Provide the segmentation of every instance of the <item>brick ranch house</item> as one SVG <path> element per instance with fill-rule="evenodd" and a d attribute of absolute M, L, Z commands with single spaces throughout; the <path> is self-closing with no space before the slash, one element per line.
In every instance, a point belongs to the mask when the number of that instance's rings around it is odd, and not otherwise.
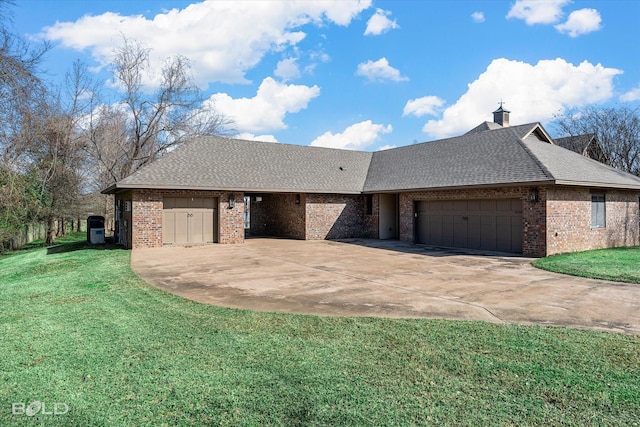
<path fill-rule="evenodd" d="M 560 253 L 639 244 L 639 209 L 640 179 L 557 145 L 539 123 L 509 126 L 509 112 L 500 108 L 494 114 L 494 122 L 485 122 L 462 136 L 375 152 L 364 152 L 209 137 L 196 138 L 103 191 L 115 195 L 116 239 L 128 248 L 137 248 L 216 243 L 243 243 L 245 238 L 245 197 L 250 211 L 250 234 L 308 240 L 354 238 L 400 239 L 407 242 L 441 246 L 501 251 L 539 257 Z"/>

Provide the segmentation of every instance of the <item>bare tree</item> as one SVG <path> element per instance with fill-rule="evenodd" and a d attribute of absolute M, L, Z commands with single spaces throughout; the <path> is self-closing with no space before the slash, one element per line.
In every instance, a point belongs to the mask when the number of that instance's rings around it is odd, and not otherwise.
<path fill-rule="evenodd" d="M 113 60 L 114 83 L 120 88 L 122 97 L 119 103 L 109 106 L 103 106 L 92 124 L 91 141 L 95 148 L 97 157 L 114 182 L 129 175 L 142 166 L 147 164 L 176 146 L 197 135 L 209 135 L 222 134 L 230 121 L 203 102 L 202 93 L 193 82 L 190 72 L 190 63 L 184 56 L 177 56 L 167 59 L 160 70 L 157 90 L 150 93 L 144 83 L 151 75 L 149 55 L 150 51 L 138 43 L 125 38 L 122 46 L 116 50 Z M 109 134 L 109 141 L 104 137 Z"/>
<path fill-rule="evenodd" d="M 640 109 L 623 106 L 609 108 L 599 107 L 588 107 L 578 111 L 572 111 L 559 118 L 556 123 L 559 132 L 564 136 L 576 136 L 584 134 L 595 134 L 605 154 L 608 158 L 612 166 L 640 177 Z"/>
<path fill-rule="evenodd" d="M 38 75 L 38 68 L 45 54 L 49 49 L 49 44 L 32 45 L 11 29 L 9 6 L 13 5 L 12 1 L 0 0 L 0 242 L 9 239 L 18 232 L 22 231 L 26 225 L 38 219 L 40 212 L 40 206 L 38 198 L 36 177 L 28 173 L 26 154 L 35 134 L 29 126 L 37 116 L 39 109 L 39 102 L 46 90 Z"/>
<path fill-rule="evenodd" d="M 38 177 L 39 187 L 39 196 L 42 208 L 42 216 L 46 219 L 47 227 L 47 233 L 46 244 L 52 244 L 58 234 L 64 234 L 64 222 L 68 219 L 76 206 L 81 192 L 82 172 L 82 157 L 78 139 L 74 131 L 74 121 L 75 115 L 67 113 L 57 102 L 51 101 L 44 101 L 41 108 L 38 122 L 31 124 L 34 134 L 33 143 L 29 148 L 29 154 L 31 166 L 31 172 Z"/>
<path fill-rule="evenodd" d="M 83 117 L 77 122 L 86 152 L 86 168 L 88 175 L 86 182 L 90 182 L 94 196 L 88 198 L 108 221 L 111 213 L 109 207 L 113 202 L 112 198 L 97 194 L 101 190 L 129 175 L 139 168 L 151 162 L 176 146 L 197 135 L 214 135 L 224 133 L 229 121 L 215 111 L 211 102 L 204 103 L 202 93 L 193 82 L 188 60 L 181 56 L 168 58 L 159 70 L 151 69 L 150 51 L 137 42 L 123 38 L 123 44 L 115 51 L 112 61 L 113 78 L 110 83 L 115 90 L 115 101 L 105 102 L 104 88 L 92 81 L 86 66 L 78 63 L 74 66 L 76 94 L 84 93 L 83 102 L 76 111 Z M 157 86 L 157 90 L 151 90 L 150 85 Z"/>
<path fill-rule="evenodd" d="M 89 165 L 86 142 L 80 130 L 86 114 L 92 107 L 91 81 L 80 63 L 76 62 L 70 72 L 66 74 L 64 83 L 57 94 L 48 93 L 39 100 L 38 114 L 30 116 L 30 120 L 23 125 L 29 135 L 26 150 L 30 173 L 37 178 L 39 185 L 38 195 L 41 208 L 41 217 L 46 220 L 47 230 L 46 244 L 52 244 L 57 236 L 65 234 L 67 221 L 73 223 L 83 208 L 85 183 L 88 177 Z"/>
<path fill-rule="evenodd" d="M 38 75 L 38 67 L 50 46 L 46 43 L 34 47 L 23 38 L 11 30 L 8 7 L 12 2 L 5 0 L 0 0 L 0 155 L 4 166 L 16 161 L 24 152 L 23 121 L 33 114 L 37 112 L 37 105 L 42 96 L 44 86 Z"/>

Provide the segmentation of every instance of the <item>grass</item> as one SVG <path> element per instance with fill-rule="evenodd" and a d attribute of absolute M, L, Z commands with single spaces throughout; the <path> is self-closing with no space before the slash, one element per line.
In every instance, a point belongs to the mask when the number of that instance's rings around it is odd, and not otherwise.
<path fill-rule="evenodd" d="M 556 255 L 535 260 L 532 264 L 539 268 L 555 272 L 590 278 L 623 282 L 640 284 L 640 247 L 623 247 L 617 248 L 595 250 L 568 254 Z"/>
<path fill-rule="evenodd" d="M 37 246 L 0 259 L 0 425 L 130 426 L 217 425 L 386 425 L 467 425 L 603 425 L 640 426 L 640 337 L 562 328 L 432 320 L 401 320 L 362 318 L 328 318 L 227 309 L 191 302 L 148 286 L 129 269 L 129 251 L 88 246 L 82 242 L 70 242 L 52 249 Z M 50 413 L 55 402 L 65 403 L 70 410 L 64 415 L 38 413 L 32 417 L 11 414 L 15 402 L 29 403 L 41 401 Z"/>

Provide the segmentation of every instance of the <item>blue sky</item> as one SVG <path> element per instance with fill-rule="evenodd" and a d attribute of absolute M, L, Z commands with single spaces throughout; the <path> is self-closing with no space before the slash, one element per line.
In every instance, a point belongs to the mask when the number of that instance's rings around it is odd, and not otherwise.
<path fill-rule="evenodd" d="M 540 121 L 547 126 L 556 114 L 590 105 L 640 105 L 640 0 L 519 0 L 307 1 L 221 1 L 199 2 L 161 0 L 145 1 L 24 0 L 12 7 L 15 30 L 34 41 L 49 40 L 53 46 L 43 65 L 48 80 L 59 83 L 76 58 L 94 69 L 98 78 L 108 79 L 105 65 L 124 35 L 150 48 L 154 64 L 177 53 L 191 59 L 193 77 L 219 111 L 233 119 L 239 137 L 284 143 L 364 150 L 370 151 L 458 135 L 489 119 L 501 100 L 510 111 L 512 125 Z M 155 81 L 150 75 L 147 84 L 152 89 Z"/>

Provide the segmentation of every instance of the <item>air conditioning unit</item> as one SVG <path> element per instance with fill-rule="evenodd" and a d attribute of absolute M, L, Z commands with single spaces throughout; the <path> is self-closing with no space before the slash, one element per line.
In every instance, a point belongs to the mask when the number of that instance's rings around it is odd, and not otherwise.
<path fill-rule="evenodd" d="M 105 229 L 103 228 L 94 228 L 90 229 L 90 243 L 93 244 L 104 244 L 105 242 Z"/>

